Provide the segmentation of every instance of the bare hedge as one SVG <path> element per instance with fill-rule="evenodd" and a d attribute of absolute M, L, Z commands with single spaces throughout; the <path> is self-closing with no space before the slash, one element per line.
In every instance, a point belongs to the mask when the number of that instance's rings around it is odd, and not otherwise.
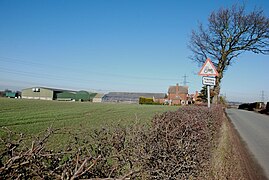
<path fill-rule="evenodd" d="M 213 107 L 209 109 L 206 107 L 192 107 L 181 107 L 179 110 L 174 112 L 168 112 L 155 116 L 150 127 L 145 127 L 134 123 L 132 126 L 126 127 L 103 128 L 82 136 L 75 134 L 68 135 L 73 138 L 63 150 L 56 152 L 47 149 L 46 146 L 51 136 L 62 131 L 49 128 L 44 136 L 33 139 L 31 146 L 25 144 L 25 140 L 28 139 L 21 134 L 14 133 L 5 128 L 3 128 L 9 135 L 1 139 L 1 149 L 0 176 L 4 179 L 82 179 L 88 178 L 135 179 L 193 179 L 202 178 L 208 175 L 206 170 L 209 166 L 211 152 L 223 118 L 223 109 L 218 106 Z"/>

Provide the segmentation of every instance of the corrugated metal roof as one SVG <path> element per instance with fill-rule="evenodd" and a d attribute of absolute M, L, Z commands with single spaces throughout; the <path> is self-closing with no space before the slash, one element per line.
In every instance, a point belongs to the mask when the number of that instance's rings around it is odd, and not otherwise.
<path fill-rule="evenodd" d="M 105 101 L 116 101 L 114 102 L 123 101 L 131 101 L 138 102 L 140 97 L 153 98 L 160 99 L 165 98 L 166 94 L 164 93 L 144 93 L 126 92 L 111 92 L 107 94 L 103 97 L 104 102 Z"/>
<path fill-rule="evenodd" d="M 97 93 L 94 98 L 101 98 L 106 94 L 103 94 Z"/>
<path fill-rule="evenodd" d="M 165 97 L 165 93 L 143 93 L 127 92 L 111 92 L 107 94 L 104 96 L 115 97 L 122 97 L 137 98 L 141 97 L 152 98 L 152 97 L 157 98 L 163 98 Z"/>
<path fill-rule="evenodd" d="M 49 90 L 54 91 L 58 91 L 62 92 L 65 91 L 70 92 L 74 92 L 74 93 L 78 91 L 70 90 L 62 89 L 54 88 L 46 87 L 36 86 L 34 87 L 33 87 L 22 89 L 23 90 L 36 88 L 40 88 Z"/>

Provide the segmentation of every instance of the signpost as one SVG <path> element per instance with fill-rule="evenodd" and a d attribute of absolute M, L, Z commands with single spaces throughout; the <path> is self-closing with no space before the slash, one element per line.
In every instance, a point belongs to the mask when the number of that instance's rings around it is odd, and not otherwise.
<path fill-rule="evenodd" d="M 203 76 L 202 79 L 202 83 L 207 86 L 207 94 L 208 104 L 208 108 L 210 108 L 210 86 L 214 86 L 216 85 L 216 81 L 215 76 L 218 76 L 218 73 L 216 69 L 210 59 L 208 58 L 199 72 L 199 74 L 197 75 Z"/>
<path fill-rule="evenodd" d="M 199 73 L 200 76 L 218 76 L 218 73 L 216 69 L 210 59 L 208 58 L 201 69 Z"/>
<path fill-rule="evenodd" d="M 216 81 L 215 77 L 202 77 L 202 81 L 203 85 L 214 86 L 216 85 Z"/>

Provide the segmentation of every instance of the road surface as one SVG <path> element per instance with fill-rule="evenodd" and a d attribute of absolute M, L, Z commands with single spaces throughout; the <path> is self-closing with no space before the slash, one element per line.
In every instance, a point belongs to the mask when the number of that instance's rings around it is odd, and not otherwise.
<path fill-rule="evenodd" d="M 269 116 L 248 111 L 235 109 L 227 109 L 226 112 L 238 131 L 241 137 L 246 143 L 249 149 L 256 159 L 261 166 L 264 170 L 267 177 L 269 180 Z"/>

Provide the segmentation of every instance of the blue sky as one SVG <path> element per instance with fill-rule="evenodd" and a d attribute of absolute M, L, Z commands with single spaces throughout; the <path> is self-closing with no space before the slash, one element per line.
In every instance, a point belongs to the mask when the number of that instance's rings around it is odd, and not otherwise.
<path fill-rule="evenodd" d="M 254 0 L 244 1 L 218 0 L 199 1 L 157 0 L 80 0 L 74 1 L 62 0 L 32 1 L 0 0 L 0 91 L 8 88 L 14 90 L 20 90 L 27 87 L 38 86 L 105 92 L 112 91 L 147 92 L 167 92 L 168 87 L 177 83 L 183 84 L 183 77 L 186 73 L 190 94 L 202 88 L 201 77 L 196 74 L 201 68 L 189 59 L 191 52 L 187 47 L 192 29 L 196 29 L 199 22 L 207 25 L 207 18 L 212 11 L 217 10 L 221 7 L 229 7 L 235 3 L 241 4 L 245 3 L 247 11 L 257 7 L 263 7 L 265 15 L 269 16 L 269 1 Z M 269 102 L 269 87 L 268 78 L 269 56 L 251 54 L 247 53 L 239 57 L 227 71 L 222 82 L 221 94 L 226 94 L 228 100 L 237 101 L 260 101 L 263 90 L 266 98 Z"/>

